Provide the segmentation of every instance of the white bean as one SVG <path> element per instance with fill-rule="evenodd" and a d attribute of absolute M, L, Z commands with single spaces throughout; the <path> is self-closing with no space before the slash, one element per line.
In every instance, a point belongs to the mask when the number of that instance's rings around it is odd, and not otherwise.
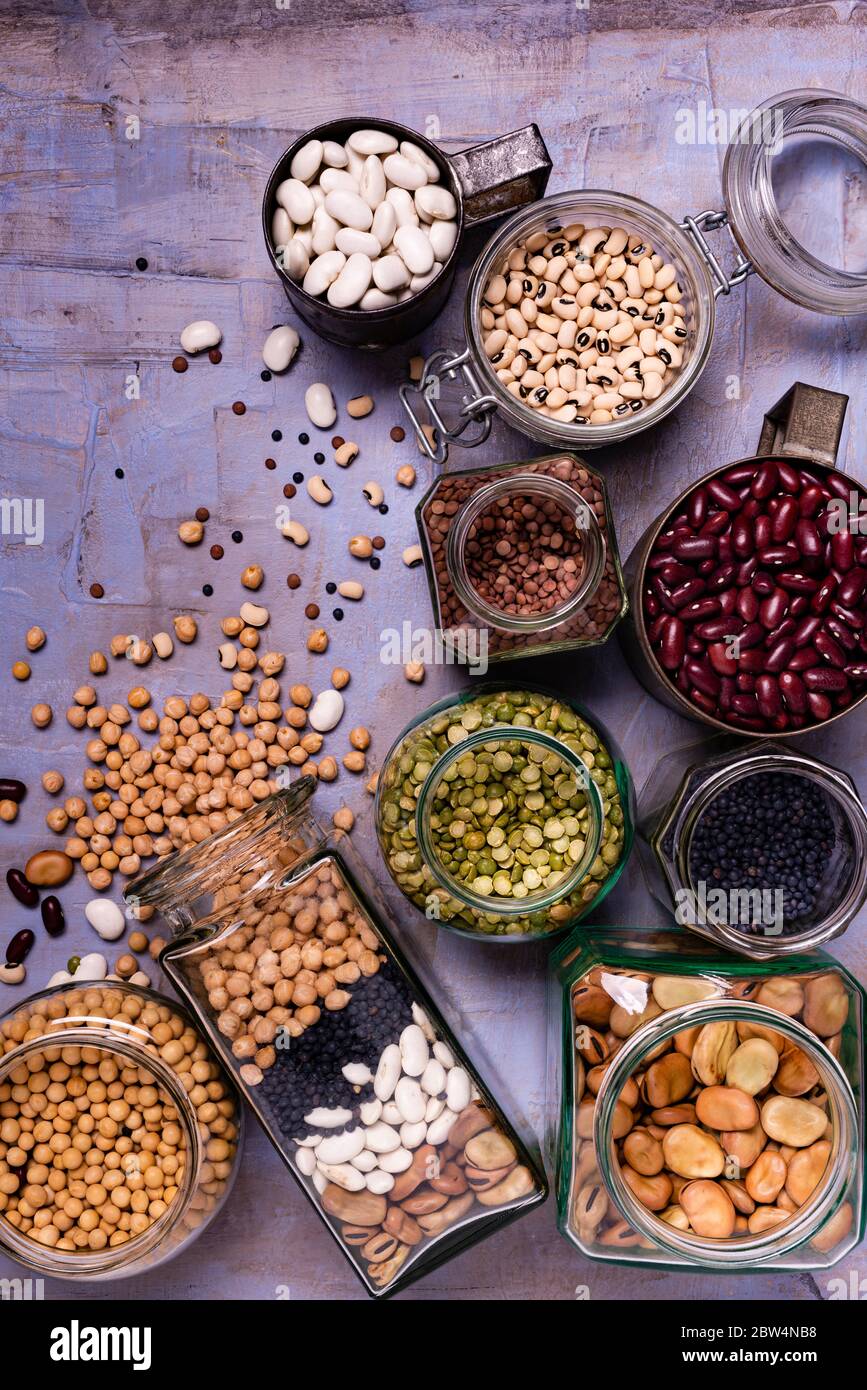
<path fill-rule="evenodd" d="M 360 129 L 350 135 L 347 143 L 350 149 L 365 157 L 371 154 L 388 154 L 398 149 L 398 142 L 396 138 L 383 131 L 374 129 Z"/>
<path fill-rule="evenodd" d="M 325 209 L 338 223 L 364 231 L 369 230 L 372 224 L 372 211 L 365 201 L 357 194 L 345 189 L 338 189 L 326 195 L 325 202 Z"/>
<path fill-rule="evenodd" d="M 413 199 L 422 220 L 429 222 L 440 220 L 447 221 L 455 219 L 457 214 L 457 205 L 452 193 L 442 186 L 428 185 L 417 188 Z"/>
<path fill-rule="evenodd" d="M 291 178 L 282 182 L 278 187 L 275 194 L 276 200 L 287 212 L 295 225 L 304 225 L 312 220 L 316 204 L 309 188 L 298 179 Z"/>
<path fill-rule="evenodd" d="M 371 260 L 367 255 L 359 252 L 349 256 L 340 274 L 327 291 L 327 301 L 335 307 L 346 308 L 358 303 L 370 285 L 372 270 Z"/>
<path fill-rule="evenodd" d="M 315 139 L 307 142 L 295 155 L 290 165 L 290 174 L 293 179 L 299 180 L 306 184 L 311 180 L 318 170 L 323 158 L 323 145 L 321 141 Z"/>
<path fill-rule="evenodd" d="M 373 280 L 378 289 L 387 293 L 403 288 L 409 284 L 411 276 L 404 260 L 396 254 L 389 254 L 374 261 L 372 269 Z"/>
<path fill-rule="evenodd" d="M 395 233 L 394 241 L 395 248 L 413 275 L 425 275 L 434 265 L 434 251 L 427 236 L 417 227 L 402 224 Z"/>
<path fill-rule="evenodd" d="M 180 334 L 180 344 L 183 350 L 191 355 L 216 346 L 222 341 L 222 335 L 220 330 L 213 321 L 199 320 L 188 324 Z"/>
<path fill-rule="evenodd" d="M 303 286 L 306 293 L 316 296 L 324 293 L 338 276 L 347 260 L 346 256 L 341 251 L 333 250 L 318 256 L 311 263 L 304 277 Z"/>
<path fill-rule="evenodd" d="M 326 429 L 332 426 L 336 418 L 336 407 L 330 387 L 323 383 L 314 383 L 305 391 L 305 408 L 312 423 L 319 428 Z"/>
<path fill-rule="evenodd" d="M 386 156 L 382 162 L 385 175 L 391 184 L 407 190 L 416 190 L 428 183 L 426 170 L 418 163 L 398 153 L 394 153 Z"/>
<path fill-rule="evenodd" d="M 300 342 L 298 334 L 295 329 L 287 325 L 281 325 L 271 331 L 265 341 L 262 352 L 263 362 L 268 369 L 274 372 L 281 372 L 286 370 L 291 363 L 296 353 Z"/>
<path fill-rule="evenodd" d="M 335 242 L 338 249 L 348 256 L 360 253 L 372 260 L 378 257 L 382 251 L 382 246 L 374 234 L 347 227 L 340 227 L 336 233 Z"/>

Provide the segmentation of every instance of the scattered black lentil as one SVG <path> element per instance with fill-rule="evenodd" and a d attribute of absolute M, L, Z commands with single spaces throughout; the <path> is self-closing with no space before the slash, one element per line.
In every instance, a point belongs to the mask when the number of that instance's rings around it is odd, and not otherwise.
<path fill-rule="evenodd" d="M 301 484 L 304 480 L 304 476 L 303 472 L 297 471 L 293 473 L 293 482 L 297 484 Z"/>
<path fill-rule="evenodd" d="M 242 543 L 243 539 L 243 534 L 240 530 L 236 530 L 231 533 L 231 538 L 234 543 L 238 544 Z"/>
<path fill-rule="evenodd" d="M 148 260 L 144 257 L 137 257 L 135 264 L 137 269 L 142 272 L 148 270 Z"/>
<path fill-rule="evenodd" d="M 298 436 L 298 442 L 303 445 L 308 445 L 310 436 L 305 432 L 301 432 Z M 279 432 L 275 432 L 275 433 L 279 435 Z M 282 435 L 278 436 L 282 438 Z"/>
<path fill-rule="evenodd" d="M 710 889 L 782 892 L 782 924 L 782 935 L 798 932 L 814 919 L 838 839 L 829 799 L 822 790 L 797 774 L 783 772 L 755 773 L 719 793 L 698 820 L 691 838 L 688 866 L 692 884 L 704 883 Z M 748 924 L 739 921 L 728 923 L 751 935 L 767 931 L 768 922 Z"/>
<path fill-rule="evenodd" d="M 325 462 L 325 457 L 324 453 L 317 451 L 314 455 L 314 460 L 319 466 Z"/>
<path fill-rule="evenodd" d="M 337 621 L 342 621 L 344 616 L 344 611 L 340 608 L 335 608 L 333 611 L 333 618 Z"/>
<path fill-rule="evenodd" d="M 271 434 L 271 437 L 274 442 L 280 442 L 283 437 L 282 432 L 278 429 L 274 429 Z"/>
<path fill-rule="evenodd" d="M 122 479 L 125 475 L 123 468 L 119 467 L 115 469 L 115 478 Z"/>
<path fill-rule="evenodd" d="M 272 379 L 272 374 L 268 369 L 263 369 L 260 374 L 261 381 L 267 382 Z"/>
<path fill-rule="evenodd" d="M 213 586 L 207 582 L 202 588 L 202 592 L 204 596 L 209 597 L 213 595 L 214 591 Z"/>
<path fill-rule="evenodd" d="M 328 581 L 325 586 L 326 591 L 329 595 L 333 595 L 337 589 L 337 585 L 332 581 Z"/>
<path fill-rule="evenodd" d="M 379 506 L 378 510 L 381 515 L 387 515 L 389 511 L 389 508 L 387 504 L 384 503 Z"/>
<path fill-rule="evenodd" d="M 370 568 L 374 570 L 378 570 L 380 568 L 381 562 L 377 556 L 370 557 L 369 564 Z"/>

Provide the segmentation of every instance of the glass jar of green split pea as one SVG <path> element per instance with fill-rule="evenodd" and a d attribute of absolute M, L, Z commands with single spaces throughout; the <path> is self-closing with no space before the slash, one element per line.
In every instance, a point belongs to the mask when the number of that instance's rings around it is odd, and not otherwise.
<path fill-rule="evenodd" d="M 405 895 L 431 919 L 466 935 L 509 940 L 546 937 L 575 924 L 617 881 L 631 849 L 633 833 L 633 794 L 630 774 L 608 733 L 579 706 L 551 691 L 505 684 L 486 685 L 444 698 L 411 723 L 392 746 L 379 777 L 375 814 L 379 842 L 388 870 Z"/>

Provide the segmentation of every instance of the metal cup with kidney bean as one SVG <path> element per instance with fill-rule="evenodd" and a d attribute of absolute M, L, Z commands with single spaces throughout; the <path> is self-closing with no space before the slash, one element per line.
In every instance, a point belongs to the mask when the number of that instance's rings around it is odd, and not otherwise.
<path fill-rule="evenodd" d="M 721 728 L 779 736 L 822 724 L 845 713 L 867 695 L 867 537 L 858 533 L 867 492 L 830 466 L 835 459 L 847 398 L 798 383 L 767 417 L 758 455 L 715 471 L 680 497 L 644 536 L 627 567 L 633 581 L 633 629 L 625 644 L 627 657 L 651 692 L 684 713 Z"/>

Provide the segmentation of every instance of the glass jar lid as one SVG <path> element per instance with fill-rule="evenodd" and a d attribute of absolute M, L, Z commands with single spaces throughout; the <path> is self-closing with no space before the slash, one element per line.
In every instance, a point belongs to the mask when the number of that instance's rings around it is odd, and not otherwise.
<path fill-rule="evenodd" d="M 856 157 L 867 170 L 867 108 L 847 96 L 823 89 L 804 89 L 776 95 L 759 104 L 740 125 L 728 146 L 722 176 L 724 198 L 732 234 L 755 270 L 769 285 L 800 306 L 825 314 L 859 314 L 867 312 L 867 268 L 855 271 L 828 264 L 801 243 L 786 223 L 774 185 L 774 166 L 785 145 L 805 137 L 832 142 Z"/>

